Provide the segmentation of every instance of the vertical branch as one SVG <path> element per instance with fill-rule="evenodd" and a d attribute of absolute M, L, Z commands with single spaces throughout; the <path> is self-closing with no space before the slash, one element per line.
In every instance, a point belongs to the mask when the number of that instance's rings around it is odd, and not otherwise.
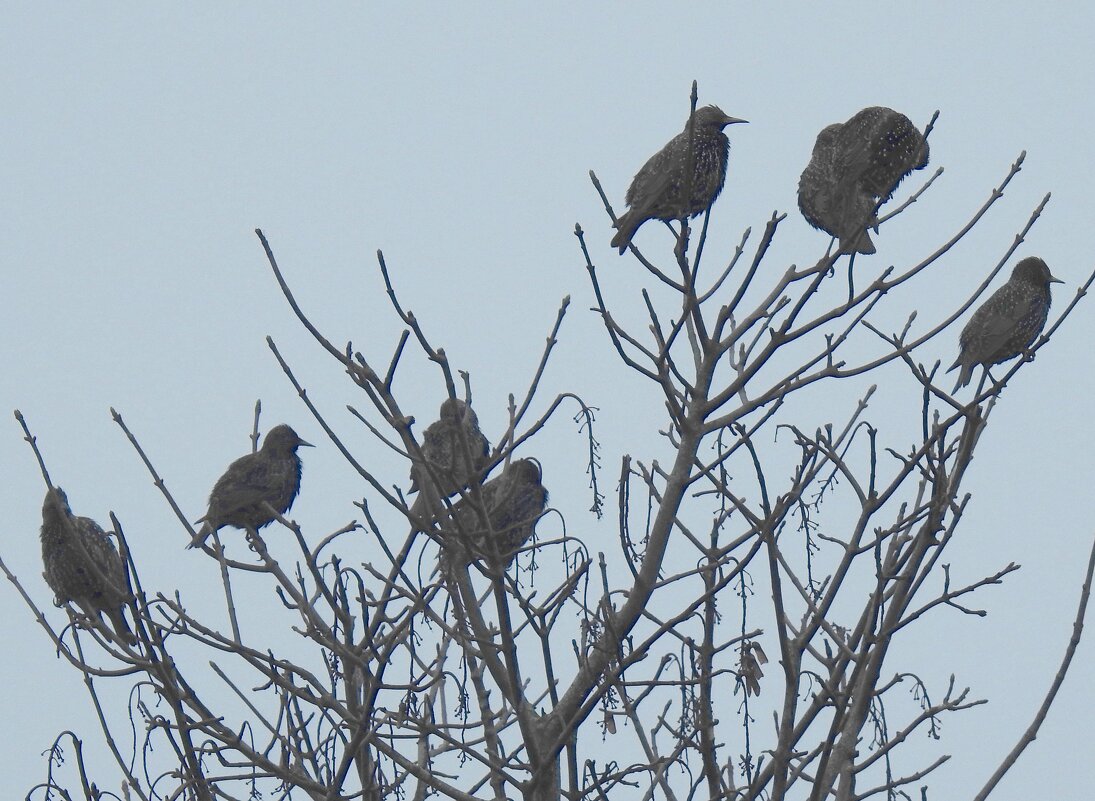
<path fill-rule="evenodd" d="M 717 758 L 717 746 L 715 738 L 713 699 L 713 688 L 714 680 L 713 669 L 715 634 L 717 615 L 715 595 L 715 573 L 718 563 L 712 556 L 716 551 L 716 535 L 713 531 L 711 538 L 711 552 L 701 574 L 704 584 L 705 600 L 703 610 L 703 638 L 699 650 L 698 667 L 699 693 L 696 725 L 699 736 L 699 745 L 704 775 L 707 785 L 709 799 L 721 798 L 724 794 Z"/>
<path fill-rule="evenodd" d="M 1032 723 L 987 782 L 974 798 L 974 801 L 984 801 L 1014 764 L 1025 749 L 1034 740 L 1052 705 L 1069 669 L 1082 635 L 1087 606 L 1090 598 L 1095 570 L 1095 542 L 1093 542 L 1080 595 L 1077 612 L 1072 629 L 1072 634 L 1064 653 L 1061 664 L 1042 703 L 1039 708 Z"/>

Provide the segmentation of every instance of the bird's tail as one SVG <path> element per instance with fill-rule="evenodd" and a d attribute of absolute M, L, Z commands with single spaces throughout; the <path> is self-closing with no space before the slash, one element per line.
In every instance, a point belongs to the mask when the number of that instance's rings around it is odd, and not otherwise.
<path fill-rule="evenodd" d="M 116 636 L 130 645 L 136 644 L 137 639 L 130 628 L 125 618 L 121 608 L 105 611 L 110 620 L 113 629 Z"/>
<path fill-rule="evenodd" d="M 628 211 L 617 219 L 614 227 L 618 229 L 610 243 L 612 247 L 618 248 L 619 253 L 622 255 L 629 245 L 642 220 L 632 213 L 634 211 Z"/>
<path fill-rule="evenodd" d="M 833 214 L 840 236 L 840 247 L 843 252 L 869 255 L 875 253 L 876 249 L 867 230 L 873 222 L 874 199 L 857 185 L 845 180 L 838 186 L 833 204 Z"/>
<path fill-rule="evenodd" d="M 947 371 L 948 373 L 953 371 L 957 368 L 961 368 L 956 384 L 952 390 L 952 394 L 956 392 L 961 388 L 969 384 L 972 378 L 974 368 L 974 364 L 963 364 L 959 358 Z"/>
<path fill-rule="evenodd" d="M 876 249 L 867 230 L 864 229 L 853 234 L 841 238 L 840 243 L 841 250 L 845 252 L 867 255 L 876 253 Z"/>
<path fill-rule="evenodd" d="M 415 499 L 411 506 L 410 510 L 412 522 L 412 526 L 417 533 L 425 530 L 414 522 L 417 519 L 429 519 L 431 514 L 430 507 L 427 497 L 430 493 L 430 488 L 420 488 L 419 494 Z"/>
<path fill-rule="evenodd" d="M 207 521 L 199 520 L 198 522 L 203 522 L 203 524 L 187 547 L 189 549 L 202 547 L 206 541 L 213 532 L 213 528 Z"/>

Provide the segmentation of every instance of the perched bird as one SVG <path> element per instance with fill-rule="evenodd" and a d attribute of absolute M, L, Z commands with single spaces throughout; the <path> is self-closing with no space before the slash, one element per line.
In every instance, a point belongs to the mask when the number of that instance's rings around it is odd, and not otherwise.
<path fill-rule="evenodd" d="M 867 254 L 874 253 L 875 249 L 866 229 L 874 223 L 874 209 L 889 199 L 903 178 L 911 172 L 928 166 L 929 147 L 922 134 L 905 115 L 885 107 L 868 107 L 855 114 L 846 122 L 828 126 L 819 133 L 810 161 L 799 180 L 799 207 L 809 224 L 839 238 L 842 251 Z"/>
<path fill-rule="evenodd" d="M 730 142 L 722 129 L 728 125 L 748 121 L 728 116 L 716 106 L 710 105 L 697 109 L 685 129 L 648 160 L 635 176 L 625 197 L 629 209 L 613 225 L 618 229 L 610 244 L 623 254 L 638 229 L 648 219 L 671 221 L 699 215 L 708 209 L 719 195 L 725 180 Z M 692 166 L 691 179 L 687 173 L 690 159 Z M 691 147 L 689 143 L 689 123 L 692 127 Z"/>
<path fill-rule="evenodd" d="M 836 149 L 843 124 L 838 123 L 826 127 L 818 134 L 810 161 L 800 177 L 798 199 L 800 211 L 809 224 L 838 238 L 843 251 L 869 254 L 876 251 L 866 231 L 865 222 L 874 211 L 875 201 L 867 192 L 854 190 L 846 197 L 837 197 L 838 178 Z"/>
<path fill-rule="evenodd" d="M 457 561 L 465 563 L 480 558 L 490 565 L 504 569 L 511 563 L 516 553 L 532 536 L 536 523 L 542 515 L 547 504 L 548 494 L 542 483 L 540 466 L 535 460 L 526 458 L 515 461 L 505 467 L 501 474 L 482 485 L 480 494 L 482 505 L 472 496 L 465 497 L 456 502 L 442 528 L 447 548 Z"/>
<path fill-rule="evenodd" d="M 129 598 L 123 563 L 111 539 L 92 518 L 73 516 L 65 491 L 57 487 L 47 491 L 42 510 L 41 541 L 45 581 L 55 594 L 57 606 L 73 601 L 92 622 L 102 622 L 102 613 L 108 617 L 115 635 L 129 643 L 137 642 L 121 611 Z"/>
<path fill-rule="evenodd" d="M 485 466 L 489 449 L 487 440 L 480 430 L 476 413 L 463 400 L 448 398 L 440 405 L 439 418 L 425 429 L 421 450 L 426 463 L 416 462 L 411 469 L 411 491 L 420 493 L 411 509 L 412 515 L 423 516 L 430 514 L 431 507 L 436 509 L 441 498 L 449 497 L 468 485 L 469 481 Z"/>
<path fill-rule="evenodd" d="M 1036 256 L 1022 259 L 1014 268 L 1010 279 L 993 293 L 977 310 L 962 331 L 959 340 L 961 353 L 948 372 L 961 368 L 954 391 L 968 384 L 977 365 L 988 368 L 1021 354 L 1034 342 L 1045 326 L 1051 303 L 1050 284 L 1063 282 L 1053 276 L 1045 262 Z"/>
<path fill-rule="evenodd" d="M 211 491 L 207 514 L 197 521 L 204 523 L 188 547 L 200 547 L 213 532 L 227 525 L 240 529 L 258 530 L 273 521 L 275 516 L 265 505 L 269 504 L 279 514 L 286 514 L 299 491 L 302 465 L 296 452 L 299 447 L 313 447 L 298 436 L 290 426 L 281 424 L 268 431 L 259 450 L 235 460 L 218 480 Z"/>

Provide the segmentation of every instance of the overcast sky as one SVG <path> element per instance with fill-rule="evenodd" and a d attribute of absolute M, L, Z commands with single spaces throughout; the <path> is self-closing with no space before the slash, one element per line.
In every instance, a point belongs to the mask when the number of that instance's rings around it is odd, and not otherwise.
<path fill-rule="evenodd" d="M 303 306 L 330 336 L 385 366 L 400 332 L 376 269 L 375 251 L 383 249 L 400 295 L 457 367 L 471 371 L 479 416 L 489 434 L 505 426 L 507 393 L 524 390 L 563 296 L 573 297 L 544 397 L 573 390 L 597 408 L 607 474 L 615 476 L 622 453 L 645 458 L 662 450 L 657 390 L 619 368 L 598 321 L 573 229 L 581 222 L 608 292 L 640 320 L 638 292 L 647 275 L 607 246 L 612 232 L 587 173 L 593 168 L 617 205 L 637 167 L 686 122 L 690 82 L 698 79 L 701 99 L 751 123 L 733 127 L 729 178 L 712 223 L 709 247 L 727 255 L 748 225 L 758 232 L 774 210 L 789 213 L 770 256 L 772 274 L 817 260 L 829 241 L 798 216 L 794 191 L 818 130 L 869 105 L 891 105 L 922 125 L 939 109 L 930 156 L 946 172 L 919 204 L 881 232 L 872 268 L 916 263 L 959 229 L 1026 149 L 1026 166 L 981 225 L 899 304 L 935 319 L 946 314 L 991 270 L 1046 191 L 1053 199 L 1017 256 L 1040 255 L 1066 284 L 1055 289 L 1058 312 L 1091 270 L 1095 11 L 1089 3 L 750 3 L 632 3 L 607 5 L 440 4 L 427 7 L 289 4 L 6 4 L 0 29 L 0 237 L 4 287 L 0 452 L 9 522 L 0 553 L 56 624 L 63 620 L 42 580 L 38 540 L 43 481 L 10 410 L 21 409 L 76 512 L 106 521 L 111 509 L 122 519 L 148 585 L 197 595 L 216 578 L 205 558 L 183 550 L 186 538 L 107 409 L 120 411 L 191 518 L 202 515 L 207 491 L 228 462 L 247 451 L 253 403 L 262 398 L 264 426 L 287 421 L 319 448 L 305 453 L 304 488 L 292 516 L 319 533 L 355 518 L 353 502 L 366 492 L 307 413 L 264 343 L 272 335 L 318 402 L 394 484 L 407 470 L 351 423 L 343 406 L 367 403 L 292 317 L 252 230 L 263 228 Z M 970 581 L 1014 561 L 1024 568 L 978 598 L 987 619 L 942 612 L 919 660 L 991 703 L 945 720 L 941 750 L 956 756 L 931 779 L 935 799 L 970 797 L 1027 726 L 1055 671 L 1068 637 L 1093 528 L 1091 405 L 1095 311 L 1087 301 L 1003 395 L 967 480 L 974 497 L 950 558 Z M 64 727 L 94 738 L 96 725 L 78 675 L 58 659 L 13 588 L 4 584 L 0 708 L 9 724 L 0 764 L 5 797 L 16 797 L 46 775 L 41 753 Z M 1095 652 L 1090 633 L 1043 731 L 998 792 L 999 798 L 1090 798 Z M 611 523 L 591 519 L 580 434 L 560 418 L 539 450 L 554 503 L 579 537 L 612 541 Z M 410 357 L 397 390 L 408 412 L 431 420 L 445 391 L 431 366 Z M 957 326 L 919 360 L 954 360 Z M 845 420 L 845 407 L 822 408 L 817 420 Z M 880 386 L 880 409 L 903 389 Z M 643 229 L 639 242 L 656 246 L 659 232 Z"/>

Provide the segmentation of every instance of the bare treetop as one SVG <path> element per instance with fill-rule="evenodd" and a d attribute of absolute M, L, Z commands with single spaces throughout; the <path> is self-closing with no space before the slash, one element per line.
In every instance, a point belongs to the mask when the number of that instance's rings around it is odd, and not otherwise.
<path fill-rule="evenodd" d="M 922 674 L 908 655 L 909 631 L 931 632 L 940 614 L 985 616 L 972 599 L 1020 567 L 994 550 L 952 569 L 949 548 L 968 530 L 966 477 L 1004 390 L 1025 384 L 1030 357 L 1019 359 L 962 401 L 942 387 L 939 354 L 952 352 L 955 327 L 1045 212 L 1048 194 L 986 262 L 997 264 L 980 287 L 960 296 L 934 292 L 931 307 L 894 319 L 918 275 L 952 284 L 941 259 L 998 202 L 1023 167 L 1022 153 L 981 204 L 909 262 L 863 261 L 859 291 L 830 292 L 839 261 L 851 267 L 858 235 L 895 217 L 932 186 L 934 177 L 881 220 L 874 213 L 905 174 L 927 160 L 925 139 L 902 114 L 876 106 L 822 132 L 799 190 L 805 214 L 856 213 L 840 251 L 773 266 L 784 213 L 745 229 L 732 253 L 707 246 L 707 232 L 733 223 L 709 213 L 694 237 L 687 218 L 712 210 L 725 176 L 728 116 L 708 105 L 640 171 L 627 196 L 631 209 L 619 219 L 592 174 L 618 238 L 641 266 L 627 284 L 600 281 L 600 253 L 574 228 L 591 305 L 628 388 L 660 403 L 658 459 L 646 458 L 643 445 L 611 455 L 614 504 L 603 504 L 604 454 L 593 430 L 598 410 L 547 369 L 570 307 L 570 295 L 545 313 L 545 345 L 529 355 L 528 383 L 479 408 L 502 410 L 491 450 L 468 400 L 487 383 L 449 363 L 441 337 L 411 310 L 381 252 L 372 286 L 391 302 L 391 332 L 371 317 L 365 347 L 333 343 L 301 307 L 264 234 L 256 232 L 289 308 L 359 401 L 336 405 L 302 381 L 271 337 L 266 341 L 291 387 L 357 480 L 343 507 L 354 517 L 330 530 L 284 518 L 300 487 L 299 437 L 287 425 L 273 427 L 259 451 L 236 460 L 214 487 L 202 530 L 196 535 L 147 452 L 114 413 L 187 537 L 197 544 L 223 524 L 246 529 L 251 548 L 234 560 L 217 547 L 201 551 L 219 573 L 223 609 L 206 582 L 145 589 L 140 554 L 122 546 L 137 644 L 125 649 L 71 626 L 59 632 L 14 575 L 7 573 L 63 657 L 81 672 L 126 786 L 117 795 L 145 800 L 268 797 L 342 801 L 509 801 L 858 801 L 906 798 L 952 755 L 905 748 L 915 736 L 941 737 L 940 721 L 985 702 L 952 675 L 946 654 Z M 1093 272 L 1048 325 L 1050 271 L 1040 259 L 1028 258 L 976 313 L 962 335 L 961 373 L 1046 346 L 1095 280 Z M 407 375 L 423 365 L 433 372 L 439 415 L 422 433 L 403 407 Z M 629 238 L 646 219 L 678 220 L 668 247 L 643 253 Z M 540 454 L 563 486 L 584 467 L 589 497 L 560 492 L 549 515 L 542 463 L 528 452 Z M 46 497 L 42 544 L 64 540 L 71 515 L 61 495 Z M 130 707 L 109 707 L 95 681 L 136 676 Z M 898 420 L 872 406 L 882 378 L 901 402 Z M 48 792 L 61 785 L 59 745 L 49 756 Z M 274 523 L 291 534 L 269 549 L 260 528 Z M 76 734 L 78 772 L 72 786 L 92 788 Z M 49 486 L 48 470 L 23 417 L 17 415 Z M 1077 614 L 1082 622 L 1095 563 L 1093 555 Z M 1054 686 L 1059 686 L 1080 634 L 1078 624 Z M 404 495 L 408 470 L 418 497 L 410 510 Z M 242 580 L 267 592 L 236 594 Z M 615 392 L 611 374 L 594 392 Z M 117 595 L 102 610 L 121 614 Z M 614 512 L 608 537 L 600 514 Z"/>

